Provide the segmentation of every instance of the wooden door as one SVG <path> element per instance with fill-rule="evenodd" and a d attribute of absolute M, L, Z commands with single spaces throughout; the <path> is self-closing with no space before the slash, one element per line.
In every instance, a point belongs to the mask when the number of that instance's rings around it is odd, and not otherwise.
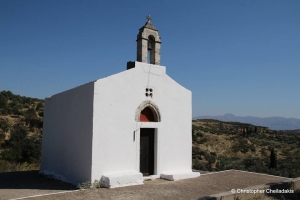
<path fill-rule="evenodd" d="M 154 132 L 154 128 L 141 128 L 140 131 L 140 172 L 145 176 L 153 175 L 154 173 Z"/>

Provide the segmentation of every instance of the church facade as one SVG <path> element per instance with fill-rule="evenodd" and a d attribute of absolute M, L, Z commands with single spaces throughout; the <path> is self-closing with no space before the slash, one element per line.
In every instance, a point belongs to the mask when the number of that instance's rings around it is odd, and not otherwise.
<path fill-rule="evenodd" d="M 201 174 L 191 170 L 192 158 L 192 135 L 191 131 L 192 113 L 192 96 L 191 92 L 177 83 L 166 74 L 166 67 L 160 65 L 160 51 L 161 39 L 156 28 L 152 24 L 148 15 L 148 22 L 141 28 L 137 37 L 137 61 L 127 63 L 127 70 L 114 75 L 91 82 L 55 95 L 45 100 L 45 104 L 42 149 L 41 173 L 49 175 L 61 180 L 75 184 L 90 181 L 99 180 L 103 186 L 111 188 L 141 184 L 145 178 L 162 178 L 170 180 L 176 180 L 197 177 Z"/>

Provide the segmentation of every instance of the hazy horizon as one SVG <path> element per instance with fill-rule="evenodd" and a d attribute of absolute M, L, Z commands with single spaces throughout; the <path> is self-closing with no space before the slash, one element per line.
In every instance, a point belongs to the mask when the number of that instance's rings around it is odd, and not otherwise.
<path fill-rule="evenodd" d="M 141 1 L 133 0 L 116 2 L 112 1 L 103 2 L 94 0 L 88 1 L 14 1 L 2 0 L 0 4 L 0 90 L 10 90 L 15 94 L 42 99 L 89 82 L 124 71 L 127 61 L 136 61 L 136 38 L 139 29 L 145 24 L 147 14 L 151 15 L 153 24 L 158 30 L 161 37 L 161 65 L 166 67 L 167 74 L 182 86 L 192 91 L 193 116 L 210 115 L 220 115 L 233 112 L 235 116 L 246 116 L 269 117 L 275 116 L 300 119 L 300 94 L 299 90 L 300 56 L 300 1 L 295 0 L 283 1 L 272 0 L 258 1 L 221 0 L 211 1 Z"/>
<path fill-rule="evenodd" d="M 208 114 L 198 115 L 194 116 L 193 114 L 193 118 L 203 116 L 210 116 L 215 117 L 213 116 L 218 116 L 229 115 L 227 114 L 233 115 L 237 117 L 251 117 L 264 118 L 268 118 L 279 117 L 283 117 L 281 116 L 271 116 L 263 117 L 248 115 L 242 115 L 244 116 L 234 114 L 232 113 L 225 113 L 223 114 L 212 115 Z M 289 118 L 300 119 L 300 118 L 290 117 L 284 117 L 282 118 L 287 118 L 287 119 Z"/>

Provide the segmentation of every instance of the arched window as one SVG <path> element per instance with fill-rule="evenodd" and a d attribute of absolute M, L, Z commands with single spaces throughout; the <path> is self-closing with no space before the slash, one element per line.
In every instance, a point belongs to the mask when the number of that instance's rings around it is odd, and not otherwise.
<path fill-rule="evenodd" d="M 140 122 L 155 122 L 155 118 L 153 113 L 150 107 L 148 107 L 144 108 L 141 112 L 140 117 Z"/>
<path fill-rule="evenodd" d="M 145 101 L 140 105 L 136 111 L 136 121 L 143 122 L 160 122 L 161 120 L 159 110 L 156 105 L 152 102 L 148 101 Z"/>

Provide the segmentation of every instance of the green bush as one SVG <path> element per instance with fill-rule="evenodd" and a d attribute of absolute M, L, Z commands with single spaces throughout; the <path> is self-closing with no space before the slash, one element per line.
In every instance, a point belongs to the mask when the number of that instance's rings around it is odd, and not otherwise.
<path fill-rule="evenodd" d="M 41 102 L 39 102 L 36 107 L 36 109 L 37 111 L 45 109 L 44 108 L 44 104 Z"/>
<path fill-rule="evenodd" d="M 202 144 L 208 141 L 208 139 L 204 137 L 200 139 L 199 142 L 201 144 Z"/>
<path fill-rule="evenodd" d="M 211 155 L 208 155 L 204 158 L 209 162 L 207 163 L 211 164 L 215 163 L 216 159 L 216 157 Z"/>
<path fill-rule="evenodd" d="M 206 171 L 207 169 L 205 166 L 205 164 L 197 158 L 194 160 L 194 164 L 193 168 L 197 170 Z"/>
<path fill-rule="evenodd" d="M 217 156 L 217 153 L 215 152 L 211 152 L 209 153 L 213 156 Z"/>
<path fill-rule="evenodd" d="M 241 170 L 245 170 L 244 163 L 243 159 L 241 159 L 237 157 L 233 157 L 219 156 L 216 165 L 216 169 L 219 171 L 233 169 Z"/>
<path fill-rule="evenodd" d="M 196 135 L 199 137 L 203 137 L 203 134 L 200 132 L 199 131 Z"/>
<path fill-rule="evenodd" d="M 9 171 L 10 167 L 10 163 L 9 162 L 4 160 L 0 160 L 0 173 Z"/>
<path fill-rule="evenodd" d="M 80 184 L 78 184 L 77 188 L 81 190 L 86 189 L 90 189 L 92 186 L 91 182 L 84 182 Z"/>
<path fill-rule="evenodd" d="M 2 159 L 10 162 L 14 162 L 18 163 L 25 162 L 31 163 L 35 162 L 39 162 L 41 154 L 41 136 L 33 135 L 28 137 L 28 132 L 27 128 L 21 125 L 16 125 L 11 132 L 9 140 L 4 143 L 3 146 L 7 147 L 2 151 L 0 155 Z"/>

